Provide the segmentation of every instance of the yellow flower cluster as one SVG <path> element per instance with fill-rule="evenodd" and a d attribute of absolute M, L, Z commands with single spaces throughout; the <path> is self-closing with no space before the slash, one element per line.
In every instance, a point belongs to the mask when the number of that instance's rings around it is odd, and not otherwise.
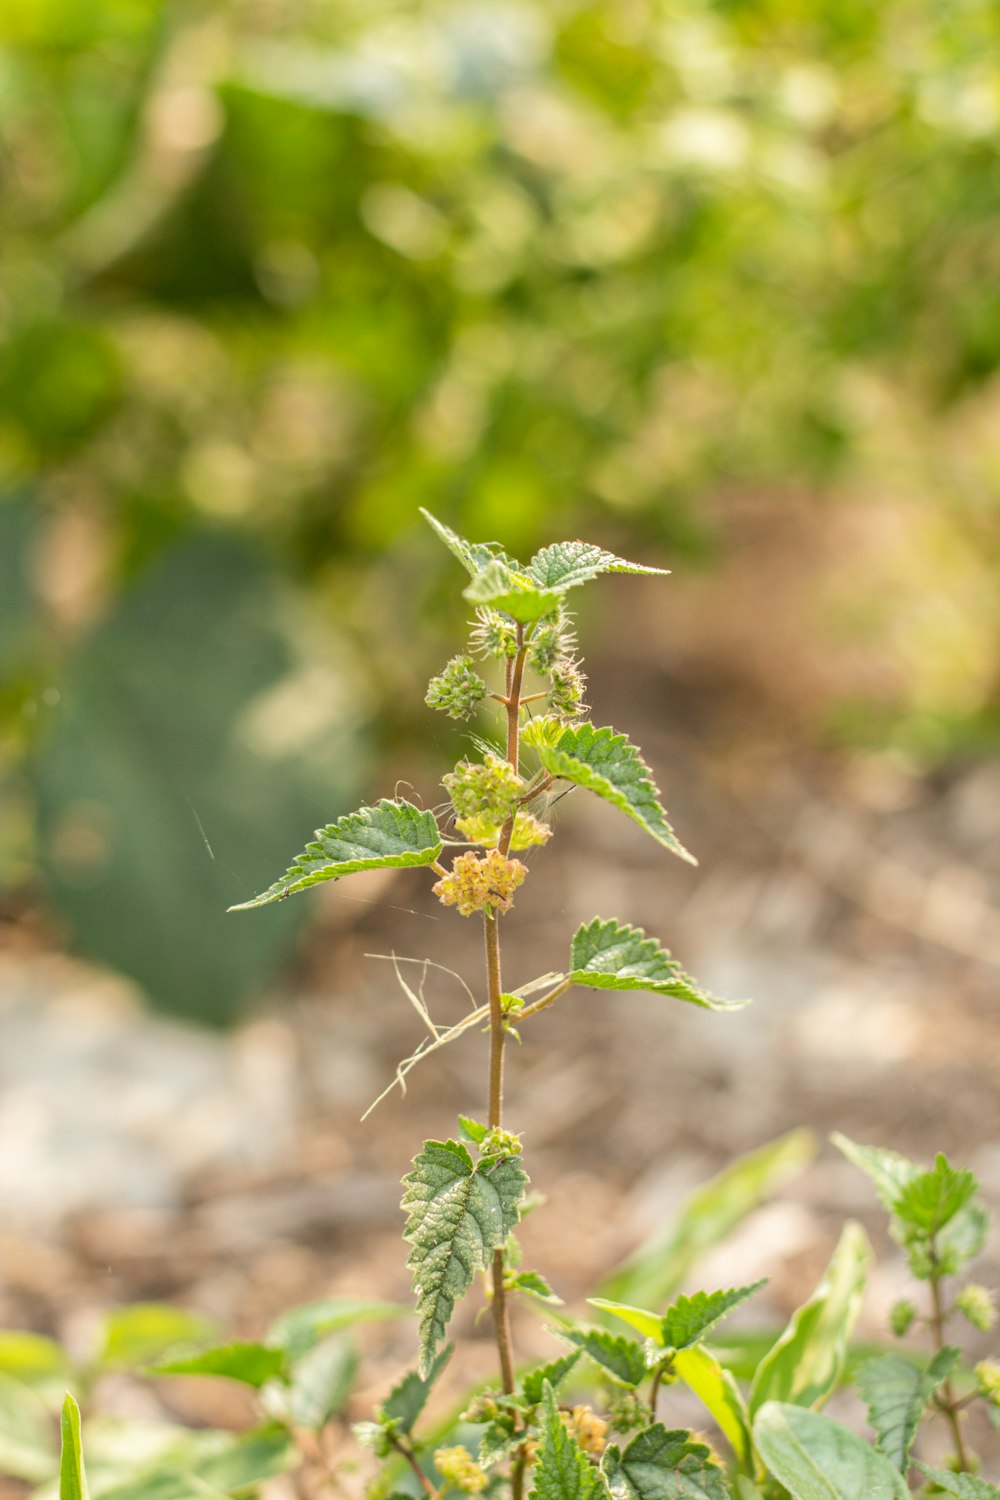
<path fill-rule="evenodd" d="M 467 1449 L 459 1445 L 440 1448 L 434 1453 L 434 1462 L 443 1479 L 449 1484 L 464 1493 L 472 1495 L 480 1493 L 488 1485 L 488 1474 L 475 1460 Z"/>
<path fill-rule="evenodd" d="M 524 880 L 527 871 L 523 862 L 504 858 L 495 848 L 482 858 L 470 851 L 454 859 L 451 873 L 441 878 L 433 887 L 433 892 L 445 906 L 456 906 L 461 915 L 468 916 L 488 908 L 506 910 L 511 907 L 514 891 Z"/>
<path fill-rule="evenodd" d="M 519 810 L 516 814 L 510 848 L 520 850 L 545 843 L 551 837 L 552 829 L 527 811 Z M 492 822 L 483 815 L 466 817 L 456 818 L 456 828 L 468 841 L 487 846 L 495 846 L 498 842 L 502 826 Z"/>
<path fill-rule="evenodd" d="M 591 1457 L 600 1457 L 604 1450 L 608 1426 L 607 1422 L 598 1416 L 591 1407 L 577 1405 L 570 1412 L 561 1414 L 564 1424 L 581 1449 Z"/>

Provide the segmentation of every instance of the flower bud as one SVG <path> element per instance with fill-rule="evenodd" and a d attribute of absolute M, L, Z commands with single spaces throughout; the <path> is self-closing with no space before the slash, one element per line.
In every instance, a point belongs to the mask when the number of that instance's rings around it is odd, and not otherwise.
<path fill-rule="evenodd" d="M 481 605 L 476 611 L 476 621 L 470 634 L 470 647 L 478 654 L 500 660 L 515 656 L 518 650 L 516 630 L 513 622 L 496 610 Z"/>
<path fill-rule="evenodd" d="M 1000 1406 L 1000 1364 L 992 1360 L 984 1360 L 976 1365 L 974 1369 L 980 1394 L 992 1404 Z"/>
<path fill-rule="evenodd" d="M 485 1489 L 488 1483 L 488 1474 L 463 1446 L 457 1446 L 439 1448 L 434 1455 L 434 1462 L 443 1479 L 450 1485 L 466 1494 L 475 1495 Z"/>
<path fill-rule="evenodd" d="M 550 686 L 546 698 L 546 707 L 553 713 L 563 718 L 575 718 L 585 711 L 585 705 L 583 701 L 586 679 L 579 667 L 569 659 L 561 659 L 554 664 L 550 673 Z"/>
<path fill-rule="evenodd" d="M 441 878 L 432 889 L 444 906 L 456 906 L 461 915 L 468 916 L 487 909 L 508 910 L 512 904 L 514 890 L 524 881 L 527 870 L 522 862 L 504 858 L 495 848 L 482 858 L 470 851 L 454 859 L 451 873 Z"/>
<path fill-rule="evenodd" d="M 916 1309 L 907 1299 L 901 1299 L 894 1304 L 890 1311 L 888 1320 L 891 1331 L 898 1338 L 904 1337 L 911 1327 L 916 1316 Z"/>

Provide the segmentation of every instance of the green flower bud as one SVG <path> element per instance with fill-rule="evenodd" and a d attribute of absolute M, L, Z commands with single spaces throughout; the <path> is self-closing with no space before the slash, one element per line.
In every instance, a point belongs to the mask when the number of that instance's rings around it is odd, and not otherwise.
<path fill-rule="evenodd" d="M 523 1149 L 521 1141 L 516 1133 L 497 1127 L 488 1132 L 480 1144 L 480 1150 L 483 1156 L 513 1156 L 521 1154 Z"/>
<path fill-rule="evenodd" d="M 502 660 L 516 655 L 518 651 L 516 629 L 511 620 L 492 608 L 481 606 L 476 609 L 476 619 L 470 635 L 470 648 L 480 656 Z"/>
<path fill-rule="evenodd" d="M 991 1292 L 980 1284 L 970 1283 L 959 1292 L 956 1298 L 956 1308 L 971 1325 L 983 1332 L 989 1331 L 996 1320 L 996 1310 Z"/>
<path fill-rule="evenodd" d="M 502 825 L 513 812 L 524 785 L 511 765 L 493 752 L 487 752 L 482 762 L 460 762 L 454 771 L 443 776 L 443 784 L 449 793 L 456 817 L 465 819 L 481 817 L 491 824 Z"/>
<path fill-rule="evenodd" d="M 560 609 L 556 615 L 544 618 L 537 625 L 530 644 L 527 660 L 529 667 L 539 675 L 548 676 L 557 661 L 571 658 L 576 648 L 576 637 L 565 609 Z"/>
<path fill-rule="evenodd" d="M 564 718 L 575 718 L 585 711 L 586 706 L 583 701 L 586 680 L 584 675 L 576 664 L 568 659 L 562 659 L 553 664 L 550 673 L 550 685 L 546 700 L 546 706 L 550 712 Z"/>
<path fill-rule="evenodd" d="M 889 1313 L 889 1326 L 893 1334 L 898 1338 L 904 1337 L 912 1325 L 917 1315 L 915 1307 L 905 1299 L 901 1299 L 894 1304 Z"/>
<path fill-rule="evenodd" d="M 465 655 L 452 658 L 440 674 L 430 680 L 425 698 L 427 706 L 441 710 L 454 719 L 470 718 L 487 694 L 487 685 L 475 671 L 473 657 Z"/>

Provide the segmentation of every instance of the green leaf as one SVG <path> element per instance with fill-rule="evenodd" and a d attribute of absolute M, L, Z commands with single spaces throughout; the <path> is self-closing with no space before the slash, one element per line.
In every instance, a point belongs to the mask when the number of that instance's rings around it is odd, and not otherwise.
<path fill-rule="evenodd" d="M 543 1400 L 544 1388 L 547 1381 L 555 1391 L 577 1363 L 581 1352 L 577 1350 L 533 1370 L 523 1376 L 521 1387 L 525 1401 L 531 1406 L 539 1404 Z"/>
<path fill-rule="evenodd" d="M 608 1312 L 633 1327 L 645 1337 L 660 1345 L 663 1322 L 662 1315 L 648 1310 L 602 1298 L 588 1298 L 588 1302 L 599 1309 Z"/>
<path fill-rule="evenodd" d="M 672 1361 L 674 1371 L 706 1408 L 730 1444 L 738 1467 L 750 1475 L 756 1470 L 749 1411 L 739 1387 L 731 1372 L 722 1367 L 716 1357 L 701 1345 L 676 1352 Z"/>
<path fill-rule="evenodd" d="M 823 1277 L 810 1299 L 796 1311 L 782 1335 L 761 1362 L 752 1383 L 749 1404 L 752 1413 L 769 1401 L 783 1401 L 811 1407 L 821 1406 L 836 1384 L 844 1367 L 850 1336 L 860 1309 L 870 1258 L 868 1238 L 859 1224 L 847 1223 Z"/>
<path fill-rule="evenodd" d="M 943 1471 L 929 1466 L 920 1460 L 916 1460 L 916 1467 L 941 1490 L 962 1500 L 1000 1500 L 1000 1488 L 976 1476 Z"/>
<path fill-rule="evenodd" d="M 519 1219 L 518 1210 L 528 1179 L 517 1157 L 487 1158 L 474 1165 L 466 1147 L 459 1142 L 430 1140 L 414 1161 L 414 1170 L 405 1177 L 402 1206 L 410 1212 L 403 1233 L 412 1248 L 407 1263 L 412 1271 L 420 1323 L 420 1371 L 426 1377 L 456 1304 L 470 1286 L 477 1269 L 485 1270 Z"/>
<path fill-rule="evenodd" d="M 57 1465 L 49 1410 L 36 1390 L 7 1374 L 0 1374 L 0 1472 L 35 1484 L 45 1481 L 55 1473 Z"/>
<path fill-rule="evenodd" d="M 768 1402 L 759 1410 L 754 1425 L 754 1441 L 768 1469 L 796 1500 L 909 1500 L 909 1491 L 901 1475 L 884 1456 L 831 1418 L 797 1405 Z"/>
<path fill-rule="evenodd" d="M 89 1492 L 83 1458 L 80 1413 L 77 1404 L 72 1395 L 67 1394 L 63 1406 L 61 1420 L 61 1434 L 62 1444 L 59 1475 L 59 1500 L 89 1500 Z"/>
<path fill-rule="evenodd" d="M 529 624 L 558 608 L 561 596 L 558 591 L 541 588 L 529 575 L 513 569 L 499 559 L 492 559 L 475 575 L 472 581 L 463 591 L 463 597 L 475 604 L 491 607 L 500 610 L 522 624 Z"/>
<path fill-rule="evenodd" d="M 1 1331 L 0 1336 L 0 1374 L 10 1376 L 35 1390 L 49 1391 L 59 1383 L 64 1391 L 71 1369 L 70 1361 L 61 1345 L 48 1337 L 25 1331 Z"/>
<path fill-rule="evenodd" d="M 488 1469 L 507 1458 L 522 1440 L 522 1435 L 517 1426 L 513 1412 L 502 1410 L 487 1423 L 480 1438 L 478 1461 L 481 1467 Z"/>
<path fill-rule="evenodd" d="M 693 864 L 698 862 L 678 840 L 668 822 L 649 768 L 627 738 L 608 727 L 596 728 L 588 723 L 565 728 L 553 745 L 539 743 L 537 751 L 541 764 L 553 775 L 590 790 L 623 812 L 671 852 Z"/>
<path fill-rule="evenodd" d="M 299 1360 L 294 1369 L 290 1386 L 281 1394 L 284 1413 L 293 1426 L 319 1432 L 332 1417 L 341 1413 L 346 1405 L 356 1379 L 360 1362 L 356 1348 L 347 1338 L 334 1334 L 315 1346 Z"/>
<path fill-rule="evenodd" d="M 691 1433 L 679 1430 L 669 1431 L 659 1422 L 635 1436 L 622 1453 L 616 1445 L 609 1446 L 602 1459 L 601 1467 L 614 1500 L 690 1500 L 728 1500 L 732 1493 L 721 1469 L 713 1460 L 706 1445 L 691 1440 Z"/>
<path fill-rule="evenodd" d="M 420 506 L 420 513 L 427 521 L 439 537 L 473 577 L 494 561 L 499 561 L 515 569 L 519 568 L 519 564 L 505 553 L 499 543 L 472 543 L 459 536 L 425 509 Z"/>
<path fill-rule="evenodd" d="M 203 1342 L 213 1337 L 215 1331 L 212 1324 L 200 1316 L 165 1304 L 137 1303 L 111 1312 L 105 1321 L 103 1348 L 99 1357 L 102 1365 L 131 1367 L 150 1364 L 179 1345 Z"/>
<path fill-rule="evenodd" d="M 313 885 L 356 872 L 384 868 L 409 868 L 430 865 L 439 858 L 443 847 L 441 834 L 432 811 L 419 809 L 404 800 L 383 799 L 374 807 L 365 807 L 316 832 L 315 840 L 307 846 L 284 875 L 256 897 L 230 907 L 229 911 L 248 910 L 274 902 Z"/>
<path fill-rule="evenodd" d="M 479 1145 L 489 1132 L 489 1126 L 459 1113 L 458 1121 L 462 1135 L 467 1139 L 475 1144 Z"/>
<path fill-rule="evenodd" d="M 205 1459 L 198 1465 L 197 1476 L 202 1483 L 218 1490 L 228 1492 L 245 1489 L 287 1469 L 297 1456 L 297 1451 L 286 1431 L 273 1425 L 250 1431 L 225 1444 L 217 1453 Z"/>
<path fill-rule="evenodd" d="M 920 1172 L 902 1187 L 897 1197 L 894 1212 L 905 1224 L 930 1236 L 935 1235 L 963 1209 L 975 1193 L 978 1185 L 976 1177 L 970 1170 L 953 1170 L 944 1155 L 939 1153 L 932 1169 Z"/>
<path fill-rule="evenodd" d="M 396 1430 L 404 1435 L 410 1434 L 424 1407 L 431 1391 L 450 1359 L 455 1345 L 449 1344 L 437 1354 L 425 1376 L 421 1376 L 418 1372 L 408 1372 L 392 1390 L 381 1406 L 379 1414 L 381 1421 L 395 1423 Z"/>
<path fill-rule="evenodd" d="M 587 582 L 604 573 L 619 573 L 669 576 L 669 570 L 631 563 L 594 544 L 572 540 L 549 545 L 537 552 L 526 568 L 526 572 L 543 588 L 564 591 Z"/>
<path fill-rule="evenodd" d="M 600 1492 L 601 1487 L 599 1474 L 562 1422 L 551 1385 L 546 1384 L 543 1395 L 543 1411 L 540 1424 L 541 1442 L 533 1471 L 532 1500 L 589 1500 Z"/>
<path fill-rule="evenodd" d="M 563 1299 L 556 1294 L 546 1278 L 536 1271 L 530 1270 L 524 1270 L 517 1273 L 512 1279 L 510 1284 L 513 1289 L 528 1293 L 552 1305 L 563 1305 Z"/>
<path fill-rule="evenodd" d="M 270 1326 L 265 1343 L 285 1350 L 291 1363 L 296 1363 L 321 1337 L 359 1322 L 380 1321 L 411 1316 L 410 1310 L 398 1304 L 375 1300 L 340 1298 L 322 1299 L 287 1310 Z"/>
<path fill-rule="evenodd" d="M 556 1330 L 561 1338 L 580 1350 L 596 1363 L 615 1384 L 630 1389 L 636 1388 L 649 1372 L 643 1347 L 636 1342 L 623 1336 L 615 1336 L 603 1330 L 593 1329 L 565 1329 Z"/>
<path fill-rule="evenodd" d="M 949 1376 L 960 1358 L 960 1350 L 948 1347 L 935 1356 L 924 1371 L 898 1354 L 888 1354 L 866 1361 L 857 1372 L 857 1383 L 867 1406 L 869 1423 L 875 1432 L 877 1448 L 905 1475 L 907 1471 L 910 1451 L 926 1408 L 938 1386 Z"/>
<path fill-rule="evenodd" d="M 920 1174 L 922 1169 L 916 1164 L 889 1149 L 859 1145 L 841 1133 L 835 1132 L 830 1136 L 831 1141 L 848 1159 L 871 1179 L 883 1205 L 890 1213 L 895 1212 L 895 1206 L 901 1191 L 907 1184 Z"/>
<path fill-rule="evenodd" d="M 579 928 L 572 939 L 569 979 L 575 984 L 592 988 L 620 990 L 644 990 L 669 996 L 717 1011 L 741 1010 L 748 1002 L 722 1000 L 705 991 L 672 959 L 670 954 L 640 928 L 597 918 Z"/>
<path fill-rule="evenodd" d="M 675 1223 L 658 1232 L 628 1260 L 622 1268 L 607 1279 L 601 1289 L 603 1296 L 640 1307 L 662 1305 L 671 1298 L 705 1252 L 723 1239 L 767 1197 L 804 1168 L 816 1154 L 815 1138 L 809 1131 L 795 1130 L 741 1157 L 693 1193 L 684 1204 Z"/>
<path fill-rule="evenodd" d="M 663 1347 L 682 1350 L 697 1344 L 705 1335 L 733 1310 L 768 1283 L 766 1277 L 753 1284 L 738 1288 L 711 1292 L 699 1291 L 690 1297 L 682 1296 L 663 1314 L 659 1342 Z"/>
<path fill-rule="evenodd" d="M 230 1379 L 257 1389 L 273 1379 L 283 1378 L 287 1373 L 286 1356 L 283 1350 L 254 1342 L 234 1341 L 228 1344 L 209 1349 L 196 1354 L 176 1358 L 153 1365 L 149 1373 L 156 1375 L 205 1375 Z"/>
<path fill-rule="evenodd" d="M 0 678 L 6 677 L 37 652 L 40 641 L 41 608 L 32 580 L 31 553 L 38 537 L 42 513 L 38 503 L 21 494 L 0 497 Z"/>

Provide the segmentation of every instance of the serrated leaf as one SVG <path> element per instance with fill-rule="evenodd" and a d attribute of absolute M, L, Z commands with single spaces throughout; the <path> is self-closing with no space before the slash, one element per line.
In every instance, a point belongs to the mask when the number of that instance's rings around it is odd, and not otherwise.
<path fill-rule="evenodd" d="M 259 1389 L 270 1380 L 284 1377 L 287 1373 L 285 1351 L 255 1342 L 234 1341 L 229 1343 L 191 1355 L 164 1361 L 150 1367 L 149 1373 L 156 1375 L 201 1375 L 225 1378 Z"/>
<path fill-rule="evenodd" d="M 1000 1488 L 977 1476 L 965 1474 L 959 1474 L 934 1468 L 916 1459 L 916 1467 L 941 1490 L 962 1500 L 1000 1500 Z"/>
<path fill-rule="evenodd" d="M 597 1329 L 579 1329 L 561 1328 L 557 1330 L 559 1336 L 588 1356 L 616 1384 L 628 1389 L 635 1389 L 647 1375 L 648 1371 L 643 1347 L 633 1340 Z"/>
<path fill-rule="evenodd" d="M 609 920 L 597 918 L 577 929 L 572 940 L 569 979 L 575 984 L 591 988 L 617 990 L 644 990 L 672 997 L 716 1011 L 733 1011 L 741 1009 L 750 1002 L 723 1000 L 702 989 L 655 939 L 648 938 L 643 929 Z"/>
<path fill-rule="evenodd" d="M 649 768 L 627 738 L 608 727 L 595 728 L 589 723 L 564 728 L 554 744 L 541 743 L 536 747 L 540 762 L 553 776 L 564 779 L 591 791 L 623 812 L 670 851 L 692 864 L 698 863 L 678 840 L 668 822 Z"/>
<path fill-rule="evenodd" d="M 866 1361 L 857 1371 L 857 1383 L 868 1408 L 868 1420 L 876 1435 L 876 1446 L 905 1477 L 910 1451 L 924 1413 L 936 1389 L 950 1374 L 960 1358 L 960 1350 L 951 1347 L 943 1349 L 923 1371 L 898 1354 L 888 1354 Z"/>
<path fill-rule="evenodd" d="M 230 912 L 253 909 L 281 899 L 316 884 L 356 872 L 375 869 L 420 867 L 435 863 L 443 850 L 443 840 L 432 812 L 419 809 L 404 800 L 382 799 L 375 807 L 366 806 L 321 829 L 280 879 L 252 899 L 229 907 Z"/>
<path fill-rule="evenodd" d="M 490 1131 L 488 1126 L 469 1117 L 459 1114 L 458 1121 L 461 1131 L 464 1137 L 478 1146 Z"/>
<path fill-rule="evenodd" d="M 556 1294 L 546 1278 L 536 1271 L 526 1270 L 518 1272 L 511 1282 L 512 1288 L 528 1293 L 548 1303 L 555 1305 L 563 1305 L 563 1299 Z"/>
<path fill-rule="evenodd" d="M 754 1473 L 755 1463 L 749 1410 L 734 1376 L 703 1346 L 695 1346 L 675 1353 L 672 1362 L 674 1371 L 706 1408 L 730 1444 L 738 1466 L 750 1474 Z"/>
<path fill-rule="evenodd" d="M 896 1201 L 903 1188 L 922 1171 L 921 1167 L 893 1151 L 883 1148 L 860 1145 L 841 1133 L 835 1132 L 830 1137 L 831 1141 L 850 1161 L 870 1178 L 884 1207 L 890 1212 L 894 1211 Z"/>
<path fill-rule="evenodd" d="M 821 1406 L 836 1384 L 843 1369 L 850 1337 L 860 1309 L 870 1258 L 870 1246 L 864 1230 L 857 1224 L 847 1223 L 821 1281 L 808 1301 L 795 1312 L 787 1327 L 759 1365 L 750 1391 L 749 1406 L 752 1413 L 769 1401 L 783 1401 L 811 1407 Z"/>
<path fill-rule="evenodd" d="M 439 537 L 473 577 L 491 562 L 497 560 L 515 569 L 519 569 L 519 564 L 507 555 L 499 543 L 472 543 L 461 537 L 421 506 L 420 513 L 431 526 Z"/>
<path fill-rule="evenodd" d="M 522 1435 L 516 1427 L 514 1415 L 508 1412 L 501 1412 L 486 1425 L 480 1439 L 478 1461 L 481 1467 L 488 1469 L 509 1456 L 522 1440 Z"/>
<path fill-rule="evenodd" d="M 671 1298 L 703 1254 L 727 1235 L 770 1194 L 805 1167 L 816 1154 L 815 1136 L 806 1130 L 795 1130 L 742 1156 L 687 1197 L 674 1223 L 658 1232 L 603 1284 L 602 1293 L 624 1304 L 661 1305 Z"/>
<path fill-rule="evenodd" d="M 953 1169 L 943 1154 L 938 1153 L 933 1169 L 920 1172 L 902 1187 L 897 1197 L 894 1212 L 906 1224 L 930 1236 L 935 1235 L 963 1209 L 977 1190 L 977 1179 L 971 1171 Z"/>
<path fill-rule="evenodd" d="M 449 1344 L 439 1352 L 424 1377 L 414 1371 L 408 1372 L 392 1390 L 380 1408 L 380 1419 L 396 1424 L 396 1430 L 404 1435 L 409 1434 L 423 1411 L 432 1388 L 448 1363 L 454 1350 L 454 1344 Z"/>
<path fill-rule="evenodd" d="M 603 1457 L 601 1467 L 614 1500 L 690 1500 L 728 1500 L 732 1493 L 722 1470 L 714 1461 L 707 1446 L 692 1440 L 689 1431 L 668 1430 L 659 1422 L 635 1436 L 622 1453 L 615 1444 L 608 1447 Z"/>
<path fill-rule="evenodd" d="M 265 1343 L 284 1350 L 293 1365 L 324 1336 L 360 1322 L 388 1320 L 411 1316 L 410 1309 L 395 1303 L 369 1299 L 327 1298 L 289 1309 L 278 1317 L 268 1331 Z"/>
<path fill-rule="evenodd" d="M 319 1432 L 330 1419 L 343 1411 L 354 1385 L 360 1362 L 356 1347 L 343 1336 L 333 1335 L 315 1346 L 299 1360 L 294 1369 L 290 1385 L 284 1395 L 283 1407 L 292 1426 Z"/>
<path fill-rule="evenodd" d="M 558 608 L 561 596 L 558 591 L 541 588 L 529 575 L 514 569 L 497 559 L 493 559 L 474 575 L 471 583 L 463 590 L 463 597 L 473 603 L 498 609 L 522 624 L 529 624 Z"/>
<path fill-rule="evenodd" d="M 548 1382 L 555 1391 L 580 1359 L 580 1351 L 576 1350 L 523 1375 L 521 1388 L 524 1399 L 531 1406 L 539 1404 L 543 1398 L 545 1382 Z"/>
<path fill-rule="evenodd" d="M 528 1178 L 516 1157 L 488 1158 L 475 1165 L 466 1147 L 458 1142 L 427 1141 L 414 1162 L 414 1170 L 404 1178 L 403 1206 L 409 1213 L 403 1235 L 412 1248 L 407 1263 L 412 1271 L 420 1324 L 421 1353 L 419 1369 L 426 1376 L 457 1302 L 469 1288 L 477 1269 L 485 1270 L 519 1219 L 518 1209 Z"/>
<path fill-rule="evenodd" d="M 909 1491 L 899 1472 L 880 1453 L 831 1418 L 799 1406 L 770 1401 L 761 1408 L 754 1423 L 754 1440 L 765 1465 L 796 1500 L 909 1500 Z"/>
<path fill-rule="evenodd" d="M 589 1304 L 599 1309 L 610 1313 L 617 1318 L 633 1327 L 645 1337 L 659 1345 L 662 1333 L 662 1314 L 603 1298 L 588 1298 Z"/>
<path fill-rule="evenodd" d="M 596 545 L 576 540 L 550 544 L 535 554 L 525 570 L 542 588 L 564 591 L 583 584 L 604 573 L 619 573 L 668 576 L 669 570 L 631 563 Z"/>
<path fill-rule="evenodd" d="M 682 1350 L 697 1344 L 704 1336 L 734 1309 L 767 1284 L 767 1277 L 747 1286 L 711 1292 L 700 1291 L 689 1297 L 681 1295 L 662 1317 L 660 1342 L 663 1347 Z"/>
<path fill-rule="evenodd" d="M 543 1411 L 540 1426 L 541 1441 L 533 1473 L 532 1500 L 589 1500 L 600 1492 L 601 1484 L 599 1474 L 562 1422 L 551 1385 L 546 1384 L 543 1395 Z"/>
<path fill-rule="evenodd" d="M 61 1417 L 61 1452 L 59 1476 L 59 1500 L 90 1500 L 82 1448 L 81 1425 L 79 1408 L 72 1395 L 67 1394 L 64 1400 Z"/>

